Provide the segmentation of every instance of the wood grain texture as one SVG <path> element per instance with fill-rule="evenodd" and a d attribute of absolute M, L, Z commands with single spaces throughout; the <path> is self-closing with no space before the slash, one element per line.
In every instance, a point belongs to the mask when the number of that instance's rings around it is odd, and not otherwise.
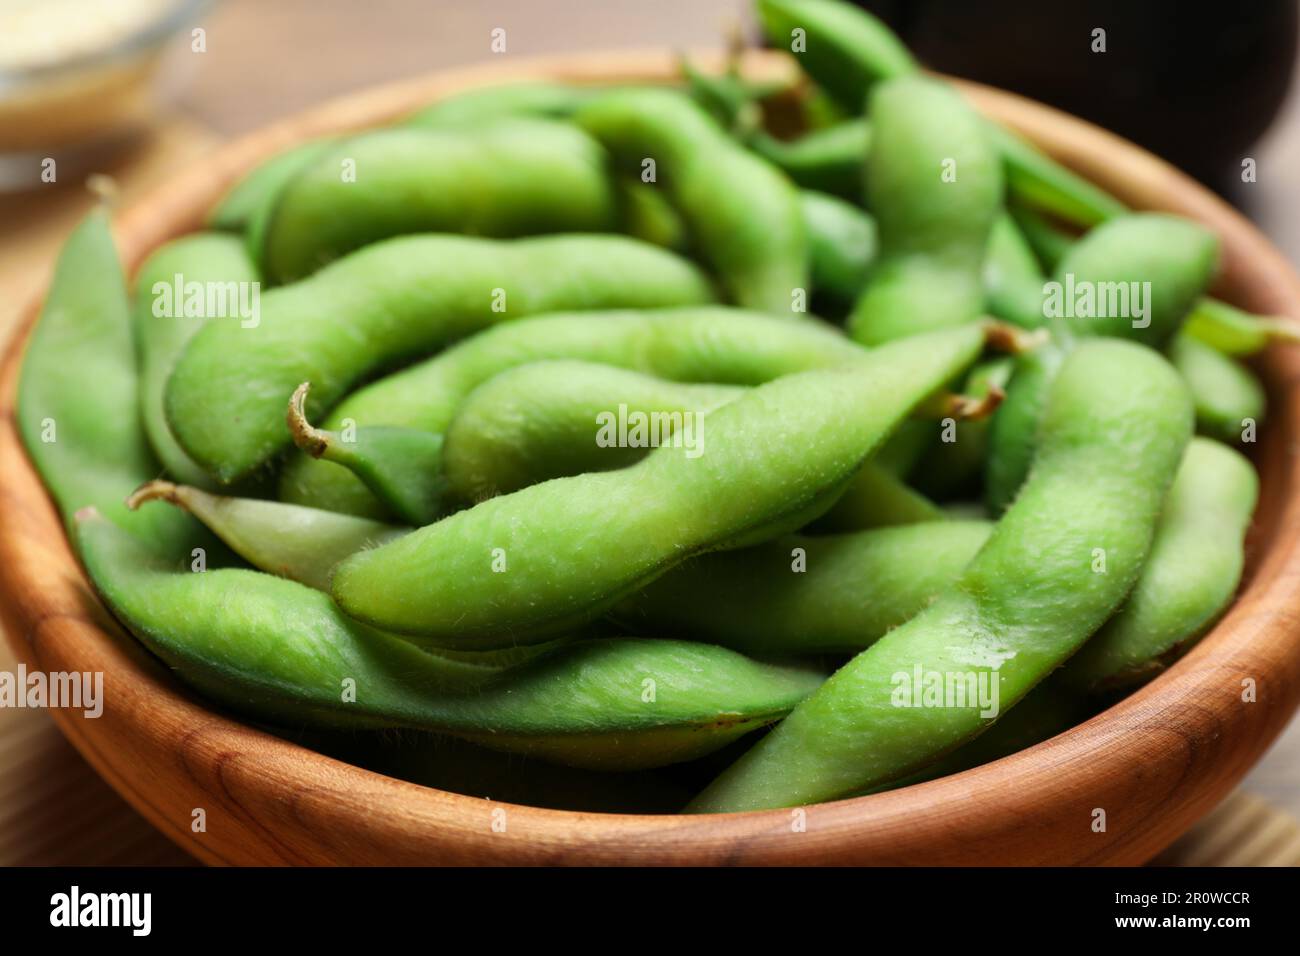
<path fill-rule="evenodd" d="M 1294 445 L 1300 425 L 1300 357 L 1277 349 L 1259 364 L 1273 398 L 1273 415 L 1257 454 L 1263 485 L 1244 593 L 1212 634 L 1168 673 L 1098 717 L 1026 752 L 956 776 L 889 793 L 806 808 L 806 831 L 795 832 L 790 811 L 678 818 L 567 813 L 507 805 L 423 788 L 352 767 L 248 727 L 199 703 L 117 627 L 91 594 L 15 433 L 13 401 L 23 335 L 36 311 L 34 305 L 0 368 L 0 605 L 14 649 L 32 668 L 105 671 L 108 706 L 98 721 L 54 711 L 63 731 L 104 777 L 161 830 L 204 861 L 216 863 L 507 864 L 601 863 L 996 864 L 1138 863 L 1151 858 L 1223 798 L 1283 727 L 1300 699 L 1300 513 Z M 623 53 L 444 73 L 338 101 L 223 148 L 125 211 L 116 225 L 120 249 L 129 269 L 160 242 L 195 227 L 212 201 L 254 161 L 305 137 L 333 133 L 399 115 L 425 102 L 475 85 L 530 76 L 580 82 L 662 80 L 672 75 L 673 57 L 662 53 Z M 1245 308 L 1300 317 L 1300 282 L 1281 255 L 1236 212 L 1161 161 L 1091 126 L 1013 96 L 963 84 L 976 106 L 1030 135 L 1051 153 L 1137 207 L 1173 211 L 1204 222 L 1222 237 L 1226 253 L 1219 292 Z M 778 57 L 755 54 L 746 69 L 766 75 L 787 68 Z M 192 809 L 207 812 L 207 832 L 191 832 Z M 1256 682 L 1258 702 L 1242 702 L 1242 680 Z M 506 831 L 494 832 L 492 810 L 506 810 Z M 1106 811 L 1104 832 L 1092 826 L 1097 808 Z"/>
<path fill-rule="evenodd" d="M 1151 861 L 1151 865 L 1188 867 L 1207 866 L 1215 867 L 1300 866 L 1300 827 L 1294 818 L 1251 794 L 1239 791 L 1231 795 L 1170 847 Z"/>

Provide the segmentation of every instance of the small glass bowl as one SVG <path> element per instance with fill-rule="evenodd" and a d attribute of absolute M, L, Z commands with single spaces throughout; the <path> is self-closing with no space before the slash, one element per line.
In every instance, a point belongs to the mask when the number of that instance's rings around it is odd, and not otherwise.
<path fill-rule="evenodd" d="M 214 0 L 34 0 L 29 4 L 0 4 L 0 134 L 0 191 L 23 190 L 49 182 L 52 159 L 60 181 L 69 173 L 81 171 L 107 150 L 128 140 L 154 116 L 158 106 L 177 94 L 193 65 L 188 37 Z M 24 34 L 23 16 L 37 28 Z"/>

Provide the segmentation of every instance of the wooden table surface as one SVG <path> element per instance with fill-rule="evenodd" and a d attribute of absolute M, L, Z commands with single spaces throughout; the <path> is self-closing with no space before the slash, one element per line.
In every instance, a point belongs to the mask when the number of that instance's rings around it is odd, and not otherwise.
<path fill-rule="evenodd" d="M 701 48 L 720 45 L 731 23 L 747 16 L 748 0 L 478 0 L 472 3 L 450 0 L 223 0 L 199 22 L 207 32 L 207 51 L 193 56 L 191 83 L 148 137 L 105 169 L 119 180 L 124 201 L 218 142 L 339 94 L 391 80 L 499 56 L 522 56 L 625 47 Z M 63 739 L 48 716 L 38 711 L 0 709 L 0 864 L 174 864 L 191 862 L 114 794 Z M 1295 721 L 1234 796 L 1156 862 L 1176 865 L 1300 863 L 1300 720 Z M 47 186 L 30 194 L 0 198 L 0 336 L 10 327 L 17 310 L 45 282 L 54 248 L 89 204 L 81 189 Z M 1283 115 L 1255 152 L 1260 178 L 1233 197 L 1294 260 L 1300 262 L 1300 91 L 1296 83 Z M 491 53 L 492 30 L 505 30 L 506 53 Z M 0 671 L 13 671 L 16 662 L 0 641 Z"/>

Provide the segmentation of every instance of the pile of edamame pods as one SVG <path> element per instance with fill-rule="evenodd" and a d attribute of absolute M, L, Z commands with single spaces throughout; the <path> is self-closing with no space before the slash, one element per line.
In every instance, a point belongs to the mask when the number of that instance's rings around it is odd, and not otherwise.
<path fill-rule="evenodd" d="M 123 625 L 211 704 L 364 763 L 470 792 L 567 806 L 707 812 L 789 807 L 878 791 L 982 763 L 1051 736 L 1161 671 L 1211 627 L 1236 593 L 1258 480 L 1244 452 L 1264 420 L 1264 392 L 1242 360 L 1295 331 L 1287 319 L 1250 315 L 1207 295 L 1220 257 L 1216 237 L 1196 223 L 1126 207 L 977 112 L 865 12 L 834 0 L 757 0 L 768 41 L 794 58 L 803 77 L 784 89 L 686 68 L 677 87 L 526 84 L 479 89 L 436 103 L 388 127 L 300 145 L 255 168 L 211 211 L 207 228 L 157 248 L 127 286 L 102 211 L 69 238 L 25 358 L 18 402 L 21 430 L 95 588 Z M 801 125 L 793 139 L 766 130 L 777 106 Z"/>

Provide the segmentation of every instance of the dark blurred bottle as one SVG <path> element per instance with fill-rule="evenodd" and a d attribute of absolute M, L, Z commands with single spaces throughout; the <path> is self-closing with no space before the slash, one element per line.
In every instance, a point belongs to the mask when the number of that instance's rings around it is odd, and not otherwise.
<path fill-rule="evenodd" d="M 1241 2 L 1192 2 L 1177 0 L 857 0 L 891 25 L 929 68 L 1021 93 L 1097 123 L 1137 142 L 1211 184 L 1235 175 L 1250 147 L 1269 126 L 1285 98 L 1297 53 L 1297 0 L 1245 0 Z M 1105 30 L 1105 52 L 1093 52 L 1096 29 Z"/>

